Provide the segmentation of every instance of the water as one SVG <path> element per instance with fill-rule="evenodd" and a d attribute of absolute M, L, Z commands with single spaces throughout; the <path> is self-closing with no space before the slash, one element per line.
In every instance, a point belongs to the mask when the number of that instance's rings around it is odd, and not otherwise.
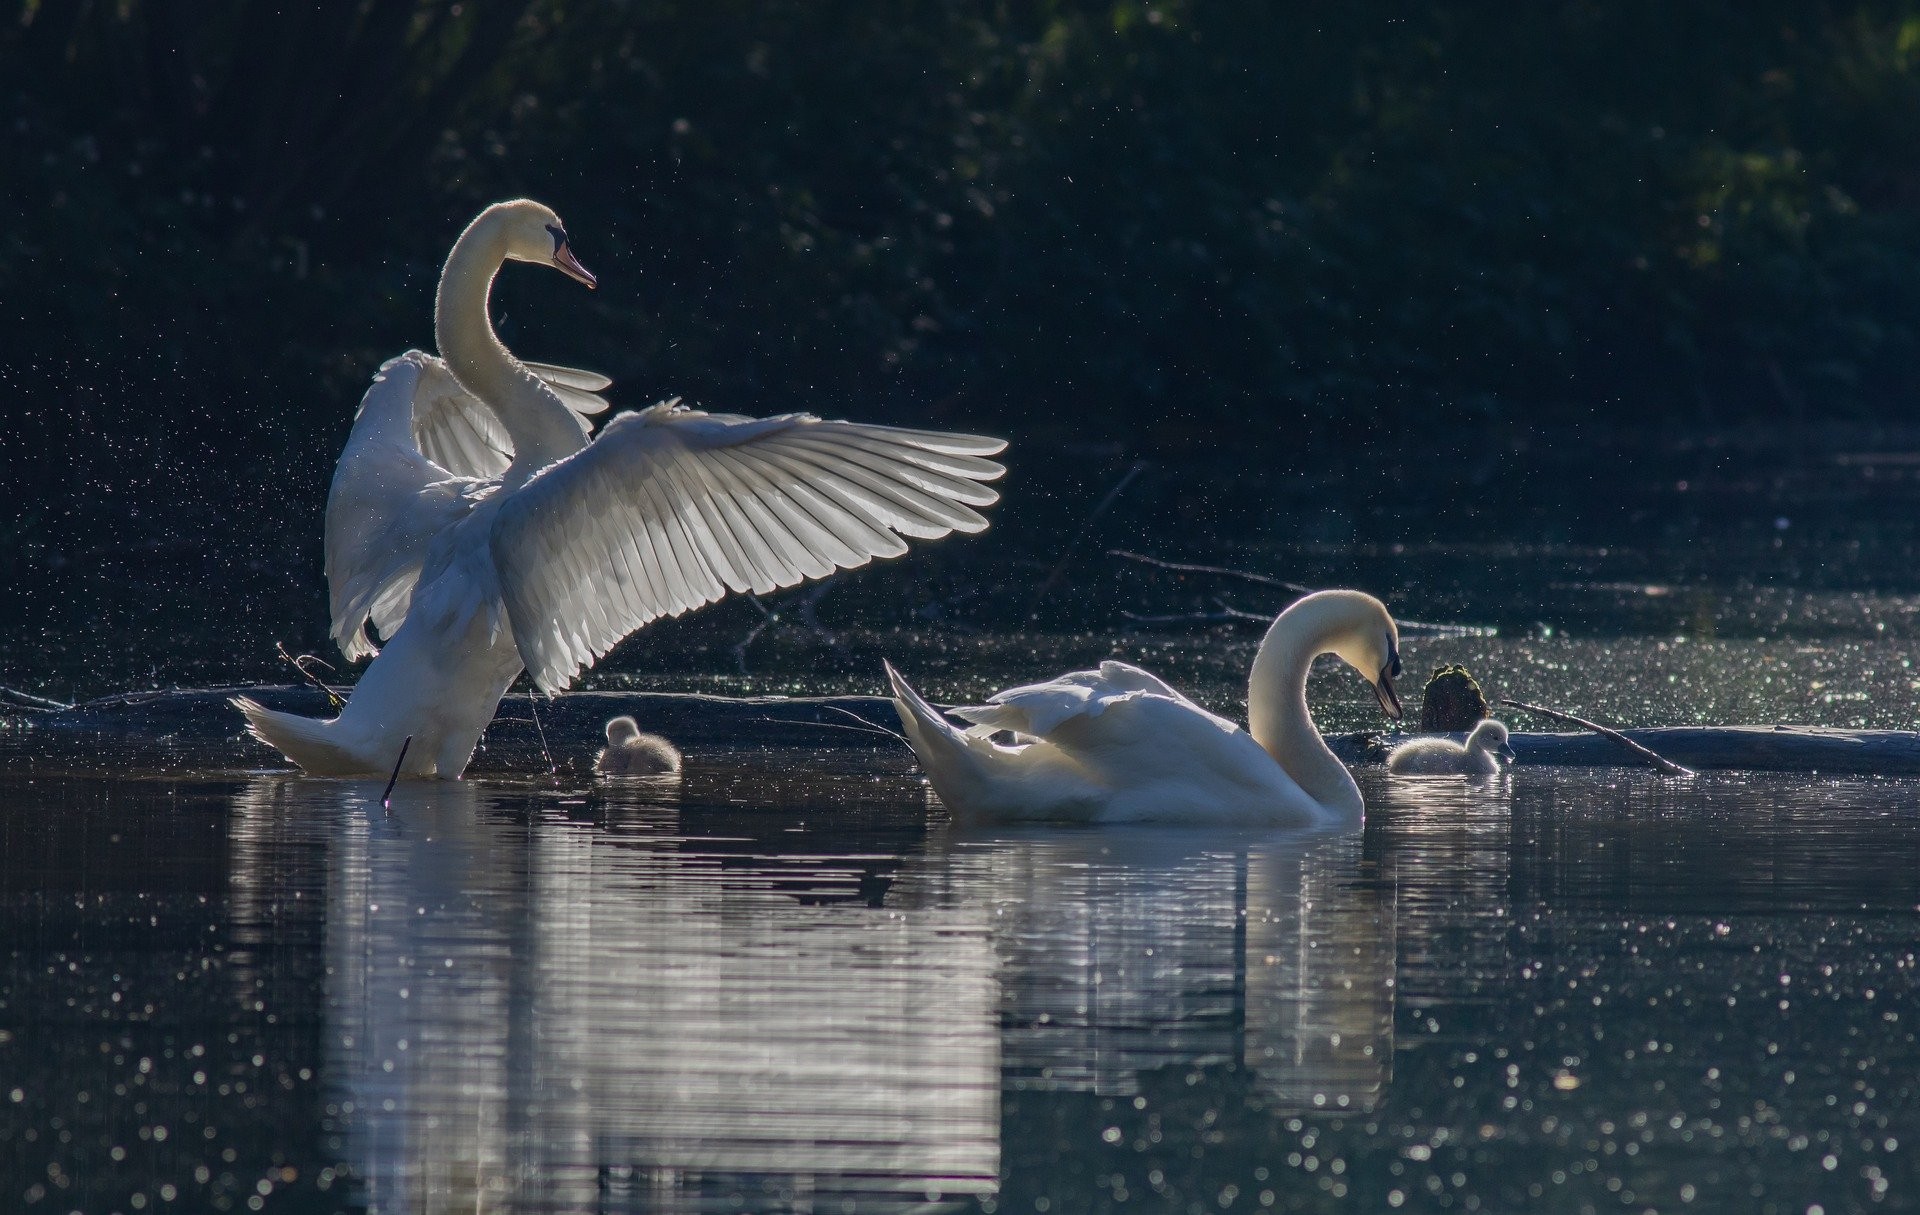
<path fill-rule="evenodd" d="M 1527 768 L 1485 785 L 1360 774 L 1371 811 L 1364 832 L 1327 835 L 1068 830 L 956 835 L 895 746 L 833 730 L 802 750 L 696 744 L 680 782 L 593 784 L 582 729 L 541 735 L 511 697 L 468 783 L 401 787 L 291 779 L 232 731 L 126 753 L 0 725 L 0 1211 L 1353 1211 L 1834 1212 L 1920 1209 L 1920 817 L 1916 781 Z M 1380 593 L 1404 616 L 1498 631 L 1404 639 L 1411 690 L 1435 664 L 1464 660 L 1490 691 L 1630 725 L 1773 722 L 1914 729 L 1920 684 L 1920 480 L 1898 451 L 1871 458 L 1840 440 L 1783 453 L 1663 442 L 1631 459 L 1492 451 L 1484 461 L 1398 459 L 1401 474 L 1148 471 L 1095 515 L 1131 463 L 1055 453 L 1012 477 L 992 533 L 840 579 L 825 597 L 730 603 L 643 631 L 589 676 L 600 689 L 877 693 L 886 656 L 934 696 L 957 699 L 1113 655 L 1144 663 L 1236 716 L 1258 628 L 1205 616 L 1274 610 L 1285 596 L 1232 577 L 1179 574 L 1108 555 L 1114 547 Z M 252 536 L 249 511 L 179 522 L 159 537 L 76 523 L 3 554 L 21 592 L 0 639 L 0 683 L 70 700 L 129 687 L 288 678 L 272 642 L 319 651 L 326 635 L 313 528 Z M 1310 691 L 1322 724 L 1344 730 L 1382 725 L 1364 684 L 1326 665 Z"/>
<path fill-rule="evenodd" d="M 1852 1212 L 1920 1204 L 1919 784 L 1721 775 L 1674 783 L 1642 772 L 1526 769 L 1484 785 L 1362 774 L 1371 810 L 1365 832 L 1326 836 L 1145 830 L 954 834 L 898 753 L 696 756 L 681 783 L 501 781 L 399 787 L 384 811 L 377 782 L 9 776 L 0 780 L 0 1204 L 28 1211 L 1449 1210 Z"/>

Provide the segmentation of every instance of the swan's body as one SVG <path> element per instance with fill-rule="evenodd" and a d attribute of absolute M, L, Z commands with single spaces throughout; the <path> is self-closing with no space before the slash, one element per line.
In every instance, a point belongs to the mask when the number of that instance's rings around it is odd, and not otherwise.
<path fill-rule="evenodd" d="M 376 655 L 339 717 L 327 722 L 276 712 L 239 697 L 251 731 L 313 775 L 459 776 L 507 688 L 524 667 L 543 691 L 559 690 L 634 629 L 741 591 L 765 592 L 907 551 L 906 540 L 985 529 L 978 507 L 994 503 L 999 439 L 826 421 L 802 414 L 755 419 L 662 405 L 613 417 L 591 440 L 588 418 L 608 407 L 596 393 L 610 382 L 596 373 L 519 362 L 496 338 L 486 311 L 492 278 L 507 259 L 547 263 L 592 286 L 551 210 L 525 200 L 489 207 L 459 237 L 445 265 L 435 306 L 441 359 L 413 350 L 386 364 L 363 399 L 328 496 L 326 552 L 334 637 L 349 660 Z M 378 651 L 366 633 L 369 625 L 389 640 Z"/>
<path fill-rule="evenodd" d="M 1492 775 L 1502 771 L 1502 757 L 1511 757 L 1508 728 L 1500 721 L 1489 718 L 1479 722 L 1463 744 L 1444 738 L 1422 738 L 1410 740 L 1395 747 L 1388 757 L 1389 772 L 1402 775 Z"/>
<path fill-rule="evenodd" d="M 1326 591 L 1305 597 L 1279 615 L 1260 646 L 1249 680 L 1249 730 L 1211 714 L 1148 672 L 1121 662 L 998 693 L 984 705 L 953 710 L 973 727 L 964 731 L 949 723 L 888 666 L 893 695 L 906 735 L 935 790 L 958 820 L 970 823 L 1057 821 L 1092 823 L 1156 822 L 1314 826 L 1358 824 L 1365 811 L 1357 784 L 1315 729 L 1305 701 L 1306 676 L 1316 656 L 1333 652 L 1373 681 L 1383 709 L 1397 719 L 1400 707 L 1390 681 L 1399 671 L 1396 627 L 1382 604 L 1358 591 Z M 1013 746 L 993 740 L 1002 730 L 1014 733 Z"/>
<path fill-rule="evenodd" d="M 596 761 L 596 770 L 603 775 L 621 775 L 642 776 L 676 774 L 681 771 L 683 761 L 680 751 L 664 738 L 641 732 L 635 719 L 629 716 L 618 716 L 609 720 L 605 728 L 608 747 L 601 751 Z"/>

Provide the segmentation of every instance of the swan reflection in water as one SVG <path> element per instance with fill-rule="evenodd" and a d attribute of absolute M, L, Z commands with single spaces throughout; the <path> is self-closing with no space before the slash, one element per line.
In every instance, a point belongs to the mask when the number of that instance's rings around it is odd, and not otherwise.
<path fill-rule="evenodd" d="M 1037 831 L 955 840 L 934 866 L 896 887 L 897 901 L 955 899 L 991 916 L 1001 990 L 1003 1083 L 1010 1089 L 1084 1089 L 1106 1096 L 1134 1096 L 1145 1073 L 1165 1066 L 1245 1068 L 1272 1105 L 1284 1109 L 1366 1109 L 1382 1095 L 1391 1075 L 1396 943 L 1395 907 L 1392 884 L 1368 881 L 1362 871 L 1359 836 L 1138 828 L 1120 831 Z"/>
<path fill-rule="evenodd" d="M 235 821 L 235 898 L 275 898 L 263 871 L 298 823 L 324 841 L 327 1126 L 370 1211 L 783 1209 L 856 1202 L 859 1210 L 929 1210 L 997 1192 L 1003 1134 L 1002 1087 L 1132 1092 L 1147 1069 L 1225 1063 L 1247 1067 L 1271 1099 L 1295 1108 L 1367 1108 L 1381 1095 L 1390 1071 L 1395 933 L 1391 893 L 1361 879 L 1358 839 L 1148 831 L 1041 833 L 937 840 L 921 855 L 887 855 L 857 834 L 782 835 L 793 813 L 765 808 L 729 815 L 672 805 L 672 793 L 595 807 L 597 822 L 555 796 L 468 784 L 401 784 L 383 814 L 378 783 L 262 779 L 242 794 Z M 916 785 L 850 776 L 813 788 L 809 818 L 841 796 L 919 803 Z M 742 847 L 737 825 L 751 818 L 757 839 Z"/>

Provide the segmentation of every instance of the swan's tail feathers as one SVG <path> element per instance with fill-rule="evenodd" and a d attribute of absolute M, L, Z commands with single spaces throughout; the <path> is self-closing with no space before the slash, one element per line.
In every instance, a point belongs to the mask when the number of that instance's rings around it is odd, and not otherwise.
<path fill-rule="evenodd" d="M 908 741 L 933 787 L 953 813 L 962 814 L 979 779 L 978 760 L 965 733 L 948 721 L 910 686 L 890 663 L 884 663 L 894 702 Z"/>
<path fill-rule="evenodd" d="M 232 697 L 230 703 L 247 717 L 249 734 L 279 751 L 309 775 L 346 775 L 365 774 L 369 768 L 336 742 L 333 736 L 335 722 L 304 717 L 269 709 L 246 697 Z"/>

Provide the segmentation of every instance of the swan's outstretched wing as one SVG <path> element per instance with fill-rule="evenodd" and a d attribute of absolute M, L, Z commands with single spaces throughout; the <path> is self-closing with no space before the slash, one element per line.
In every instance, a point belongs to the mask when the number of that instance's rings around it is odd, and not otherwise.
<path fill-rule="evenodd" d="M 615 417 L 588 448 L 542 471 L 504 503 L 494 524 L 491 544 L 516 642 L 532 678 L 545 690 L 558 690 L 630 632 L 656 618 L 682 613 L 738 591 L 766 592 L 907 551 L 903 536 L 926 539 L 985 529 L 987 520 L 972 508 L 992 504 L 999 495 L 983 484 L 1005 471 L 986 458 L 1005 447 L 1001 440 L 787 415 L 763 419 L 711 414 L 667 404 Z"/>
<path fill-rule="evenodd" d="M 1008 689 L 991 697 L 985 705 L 953 708 L 951 713 L 989 732 L 1007 730 L 1021 735 L 1048 737 L 1066 720 L 1079 716 L 1100 717 L 1111 705 L 1150 694 L 1201 712 L 1188 698 L 1149 672 L 1121 661 L 1107 660 L 1096 670 L 1071 672 L 1050 681 Z"/>
<path fill-rule="evenodd" d="M 333 638 L 350 661 L 377 653 L 364 631 L 368 620 L 389 636 L 403 620 L 430 541 L 470 511 L 481 483 L 458 477 L 423 453 L 415 437 L 423 397 L 430 414 L 451 408 L 434 398 L 451 379 L 432 357 L 413 351 L 384 365 L 361 402 L 350 436 L 336 467 L 327 504 L 325 548 Z M 483 431 L 441 430 L 442 435 L 481 435 Z"/>
<path fill-rule="evenodd" d="M 597 394 L 612 384 L 611 378 L 600 373 L 535 362 L 526 362 L 522 364 L 548 384 L 575 413 L 585 416 L 599 415 L 609 408 L 609 401 Z"/>
<path fill-rule="evenodd" d="M 491 408 L 467 391 L 454 377 L 442 360 L 413 351 L 401 357 L 417 361 L 421 371 L 413 408 L 413 437 L 422 454 L 454 475 L 485 479 L 499 479 L 513 461 L 514 449 L 507 431 Z M 586 418 L 607 411 L 608 401 L 596 393 L 611 383 L 609 378 L 598 373 L 539 363 L 525 363 L 580 420 L 583 439 L 587 428 Z"/>
<path fill-rule="evenodd" d="M 439 358 L 414 350 L 386 362 L 362 401 L 351 434 L 336 468 L 327 511 L 326 557 L 334 638 L 350 661 L 377 653 L 365 631 L 367 622 L 389 637 L 404 619 L 428 546 L 434 537 L 464 516 L 510 466 L 515 452 L 509 434 L 493 410 L 465 389 Z M 526 363 L 579 418 L 584 443 L 588 416 L 605 411 L 609 404 L 596 393 L 612 382 L 598 373 L 544 364 Z"/>
<path fill-rule="evenodd" d="M 422 455 L 454 476 L 491 480 L 501 477 L 512 462 L 514 450 L 509 434 L 494 412 L 459 383 L 442 360 L 412 350 L 383 367 L 383 371 L 403 360 L 419 369 L 412 405 L 411 437 Z"/>

